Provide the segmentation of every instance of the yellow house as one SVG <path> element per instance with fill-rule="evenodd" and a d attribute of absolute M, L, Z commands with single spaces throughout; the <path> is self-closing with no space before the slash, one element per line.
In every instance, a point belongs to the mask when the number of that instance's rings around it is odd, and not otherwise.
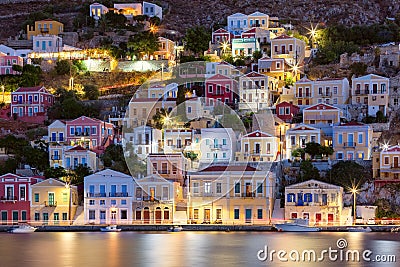
<path fill-rule="evenodd" d="M 322 131 L 318 128 L 315 128 L 311 126 L 303 124 L 300 124 L 286 131 L 286 158 L 290 159 L 291 157 L 292 151 L 298 148 L 305 148 L 307 143 L 312 142 L 318 143 L 322 145 L 324 144 L 321 136 Z"/>
<path fill-rule="evenodd" d="M 175 60 L 175 43 L 172 41 L 166 38 L 162 37 L 158 37 L 159 47 L 159 49 L 158 50 L 154 52 L 155 59 L 158 60 Z"/>
<path fill-rule="evenodd" d="M 31 186 L 31 221 L 36 224 L 67 225 L 72 224 L 78 205 L 78 195 L 76 186 L 69 186 L 66 182 L 56 179 L 50 178 Z"/>
<path fill-rule="evenodd" d="M 268 29 L 269 27 L 269 16 L 263 13 L 257 11 L 247 16 L 248 23 L 247 24 L 250 28 L 255 27 L 259 27 L 264 29 Z"/>
<path fill-rule="evenodd" d="M 261 161 L 268 162 L 275 161 L 278 153 L 278 138 L 270 134 L 256 130 L 240 138 L 240 144 L 241 148 L 240 152 L 236 152 L 236 161 Z"/>
<path fill-rule="evenodd" d="M 128 127 L 136 127 L 144 125 L 148 123 L 153 124 L 153 117 L 156 113 L 158 111 L 162 108 L 170 112 L 176 105 L 176 99 L 168 99 L 165 101 L 158 100 L 153 98 L 133 98 L 129 103 L 129 108 L 128 115 L 126 118 Z"/>
<path fill-rule="evenodd" d="M 356 160 L 354 159 L 369 160 L 371 157 L 372 149 L 372 144 L 373 130 L 369 125 L 356 122 L 353 121 L 351 122 L 339 125 L 333 127 L 333 148 L 335 152 L 337 160 Z"/>
<path fill-rule="evenodd" d="M 64 27 L 63 23 L 50 19 L 44 19 L 46 20 L 35 21 L 35 25 L 34 26 L 30 25 L 27 25 L 27 39 L 31 41 L 33 36 L 49 34 L 47 35 L 58 35 L 64 32 Z"/>
<path fill-rule="evenodd" d="M 229 224 L 268 224 L 271 222 L 272 210 L 274 205 L 275 181 L 274 173 L 270 172 L 260 171 L 247 165 L 235 165 L 225 166 L 213 165 L 199 171 L 187 173 L 190 177 L 190 190 L 188 198 L 189 206 L 189 222 L 196 224 L 206 223 Z"/>
<path fill-rule="evenodd" d="M 382 151 L 373 153 L 373 177 L 375 180 L 375 184 L 381 186 L 387 183 L 400 183 L 400 166 L 399 162 L 400 156 L 400 145 L 394 145 L 396 146 L 385 147 Z"/>
<path fill-rule="evenodd" d="M 285 187 L 285 220 L 297 218 L 309 219 L 310 225 L 341 225 L 346 224 L 346 218 L 342 218 L 343 204 L 343 188 L 339 186 L 334 185 L 315 180 L 311 180 L 303 182 Z"/>
<path fill-rule="evenodd" d="M 312 125 L 319 124 L 330 124 L 328 125 L 336 124 L 340 123 L 340 119 L 343 115 L 341 109 L 338 108 L 327 104 L 322 103 L 320 104 L 316 104 L 312 106 L 308 107 L 303 110 L 303 123 Z"/>
<path fill-rule="evenodd" d="M 293 66 L 298 66 L 304 60 L 305 56 L 305 42 L 299 39 L 283 34 L 271 40 L 271 58 L 282 58 L 286 60 L 289 65 Z"/>
<path fill-rule="evenodd" d="M 183 198 L 183 194 L 182 187 L 176 182 L 169 181 L 155 174 L 139 179 L 136 179 L 137 187 L 136 185 L 135 195 L 133 199 L 134 223 L 169 224 L 177 220 L 176 211 L 177 206 L 181 208 L 186 217 L 186 202 Z M 186 223 L 186 218 L 182 221 L 177 223 Z"/>

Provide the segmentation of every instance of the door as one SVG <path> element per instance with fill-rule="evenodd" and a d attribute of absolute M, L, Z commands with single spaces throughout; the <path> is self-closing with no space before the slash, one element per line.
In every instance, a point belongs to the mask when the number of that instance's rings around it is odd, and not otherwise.
<path fill-rule="evenodd" d="M 161 218 L 162 212 L 160 207 L 157 207 L 155 213 L 155 221 L 157 224 L 161 223 L 161 222 L 162 216 Z"/>
<path fill-rule="evenodd" d="M 333 214 L 328 214 L 328 224 L 333 224 L 334 216 Z"/>
<path fill-rule="evenodd" d="M 139 221 L 141 220 L 141 210 L 136 210 L 135 215 L 136 220 Z"/>
<path fill-rule="evenodd" d="M 204 212 L 204 222 L 209 223 L 210 221 L 210 209 L 205 209 Z"/>
<path fill-rule="evenodd" d="M 316 223 L 319 223 L 321 221 L 322 217 L 321 213 L 316 213 L 315 215 L 315 219 Z"/>
<path fill-rule="evenodd" d="M 27 212 L 26 211 L 22 211 L 21 214 L 21 219 L 22 221 L 26 221 L 27 219 Z"/>
<path fill-rule="evenodd" d="M 164 210 L 164 221 L 169 220 L 169 210 L 167 206 Z"/>
<path fill-rule="evenodd" d="M 398 162 L 399 164 L 398 159 L 398 157 L 394 157 L 393 160 L 394 158 L 394 168 L 398 168 L 399 167 Z"/>
<path fill-rule="evenodd" d="M 260 144 L 256 143 L 258 144 L 255 144 L 255 153 L 258 154 L 260 153 Z"/>
<path fill-rule="evenodd" d="M 252 213 L 252 209 L 246 209 L 245 212 L 245 222 L 247 223 L 251 223 Z"/>
<path fill-rule="evenodd" d="M 54 132 L 52 133 L 51 134 L 51 142 L 56 142 L 57 141 L 56 137 L 56 133 Z"/>
<path fill-rule="evenodd" d="M 352 134 L 348 134 L 348 146 L 354 146 L 354 142 L 353 144 L 354 140 L 354 135 Z"/>
<path fill-rule="evenodd" d="M 246 190 L 245 188 L 246 192 L 246 197 L 251 197 L 252 195 L 252 188 L 251 183 L 247 182 L 246 182 L 245 186 Z"/>
<path fill-rule="evenodd" d="M 64 140 L 63 141 L 64 137 L 63 139 L 63 133 L 59 133 L 59 140 L 57 141 L 63 142 Z"/>
<path fill-rule="evenodd" d="M 18 222 L 18 216 L 19 218 L 18 213 L 18 211 L 13 211 L 12 214 L 12 218 L 13 222 Z"/>
<path fill-rule="evenodd" d="M 148 224 L 150 221 L 150 213 L 149 208 L 146 207 L 144 210 L 143 215 L 144 219 L 144 223 Z"/>

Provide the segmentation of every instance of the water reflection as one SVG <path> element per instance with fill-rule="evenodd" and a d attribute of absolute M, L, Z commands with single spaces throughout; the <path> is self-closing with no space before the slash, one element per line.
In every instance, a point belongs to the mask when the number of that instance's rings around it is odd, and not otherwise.
<path fill-rule="evenodd" d="M 329 247 L 337 249 L 337 239 L 344 238 L 347 242 L 347 249 L 360 250 L 370 249 L 375 254 L 400 255 L 400 235 L 387 233 L 288 233 L 266 232 L 259 233 L 245 232 L 188 232 L 170 233 L 162 232 L 144 233 L 136 232 L 102 233 L 98 232 L 86 233 L 42 233 L 38 232 L 30 235 L 13 235 L 4 233 L 0 233 L 0 266 L 30 266 L 34 267 L 53 266 L 105 266 L 109 267 L 130 266 L 161 266 L 165 267 L 182 266 L 343 266 L 380 266 L 376 263 L 354 262 L 342 262 L 304 263 L 280 262 L 276 259 L 272 262 L 262 262 L 257 259 L 257 251 L 264 248 L 267 244 L 269 249 L 289 251 L 295 249 L 299 251 L 313 249 L 318 252 Z M 394 263 L 388 263 L 381 266 L 399 266 Z"/>

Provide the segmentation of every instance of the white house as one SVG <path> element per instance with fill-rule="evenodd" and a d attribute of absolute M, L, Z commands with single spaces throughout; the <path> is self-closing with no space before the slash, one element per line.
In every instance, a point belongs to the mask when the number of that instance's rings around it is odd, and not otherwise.
<path fill-rule="evenodd" d="M 140 159 L 145 160 L 148 154 L 155 153 L 159 153 L 161 148 L 162 132 L 159 130 L 148 126 L 142 125 L 144 126 L 139 126 L 133 129 L 133 131 L 124 133 L 124 145 L 128 144 L 128 143 L 132 145 L 133 149 L 133 153 L 137 155 Z"/>
<path fill-rule="evenodd" d="M 228 31 L 234 34 L 240 34 L 244 29 L 248 27 L 248 16 L 244 14 L 240 13 L 236 13 L 227 17 L 227 27 Z"/>
<path fill-rule="evenodd" d="M 1 44 L 0 45 L 0 53 L 3 53 L 10 56 L 18 56 L 24 59 L 25 62 L 28 58 L 28 54 L 32 52 L 32 49 L 14 49 L 5 45 Z"/>
<path fill-rule="evenodd" d="M 90 17 L 92 17 L 96 20 L 100 19 L 101 17 L 107 13 L 108 13 L 109 9 L 105 6 L 99 3 L 94 3 L 90 5 Z"/>
<path fill-rule="evenodd" d="M 156 17 L 160 18 L 161 21 L 163 17 L 163 15 L 162 8 L 159 6 L 153 3 L 143 2 L 143 15 L 146 15 L 150 17 Z"/>
<path fill-rule="evenodd" d="M 33 39 L 33 51 L 36 52 L 53 53 L 57 52 L 61 52 L 63 49 L 62 38 L 58 36 L 54 35 L 37 35 L 32 37 Z"/>
<path fill-rule="evenodd" d="M 106 224 L 128 224 L 132 223 L 132 208 L 133 194 L 135 186 L 134 181 L 132 177 L 123 173 L 107 169 L 88 176 L 84 177 L 84 219 L 85 223 Z"/>
<path fill-rule="evenodd" d="M 240 98 L 239 103 L 239 110 L 251 110 L 257 112 L 258 110 L 267 108 L 269 105 L 268 76 L 267 76 L 254 71 L 240 77 L 239 80 L 239 94 Z"/>
<path fill-rule="evenodd" d="M 298 148 L 305 148 L 306 144 L 306 143 L 313 142 L 321 144 L 321 129 L 315 128 L 308 125 L 302 124 L 300 124 L 286 131 L 286 158 L 290 159 L 292 151 Z"/>
<path fill-rule="evenodd" d="M 201 128 L 200 154 L 200 162 L 228 162 L 232 161 L 236 151 L 237 151 L 237 138 L 232 128 Z"/>
<path fill-rule="evenodd" d="M 246 57 L 248 56 L 252 56 L 253 52 L 255 51 L 259 51 L 260 49 L 260 45 L 257 39 L 255 38 L 238 38 L 232 40 L 232 55 L 233 57 L 242 56 Z"/>

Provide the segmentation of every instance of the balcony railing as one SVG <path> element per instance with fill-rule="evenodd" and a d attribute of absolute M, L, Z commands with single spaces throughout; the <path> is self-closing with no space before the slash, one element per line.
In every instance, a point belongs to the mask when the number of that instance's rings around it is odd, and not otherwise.
<path fill-rule="evenodd" d="M 299 94 L 301 93 L 296 93 L 296 98 L 301 98 L 312 97 L 311 93 L 305 93 Z"/>
<path fill-rule="evenodd" d="M 398 164 L 392 164 L 391 167 L 391 169 L 400 169 L 400 165 Z"/>
<path fill-rule="evenodd" d="M 57 161 L 61 160 L 61 159 L 60 155 L 51 155 L 51 159 Z"/>
<path fill-rule="evenodd" d="M 57 201 L 45 201 L 44 203 L 45 207 L 57 207 Z"/>
<path fill-rule="evenodd" d="M 370 92 L 370 90 L 355 90 L 355 95 L 368 95 Z"/>
<path fill-rule="evenodd" d="M 17 196 L 13 196 L 7 195 L 9 196 L 1 196 L 0 200 L 3 201 L 15 201 L 17 200 Z"/>
<path fill-rule="evenodd" d="M 170 171 L 168 170 L 158 170 L 158 173 L 161 174 L 170 174 Z"/>
<path fill-rule="evenodd" d="M 224 92 L 222 91 L 217 92 L 219 91 L 215 92 L 213 92 L 212 95 L 215 96 L 220 96 L 224 95 Z"/>
<path fill-rule="evenodd" d="M 321 92 L 323 93 L 319 94 L 320 96 L 325 97 L 332 97 L 333 93 L 332 95 L 332 92 Z"/>
<path fill-rule="evenodd" d="M 245 192 L 247 193 L 243 193 L 242 192 L 241 197 L 246 198 L 254 198 L 255 196 L 255 192 Z"/>
<path fill-rule="evenodd" d="M 109 193 L 109 196 L 112 197 L 128 197 L 128 192 L 116 192 L 112 193 Z"/>
<path fill-rule="evenodd" d="M 161 197 L 159 196 L 155 197 L 149 196 L 143 196 L 142 199 L 144 201 L 154 202 L 158 202 Z"/>
<path fill-rule="evenodd" d="M 87 193 L 87 197 L 106 197 L 107 194 L 105 193 L 89 193 L 91 192 Z"/>
<path fill-rule="evenodd" d="M 50 137 L 49 140 L 51 142 L 64 142 L 65 140 L 65 138 L 54 138 Z"/>
<path fill-rule="evenodd" d="M 75 134 L 73 135 L 78 136 L 90 136 L 90 133 L 88 132 L 75 132 Z"/>
<path fill-rule="evenodd" d="M 356 143 L 354 142 L 346 142 L 342 145 L 345 147 L 356 147 Z"/>

